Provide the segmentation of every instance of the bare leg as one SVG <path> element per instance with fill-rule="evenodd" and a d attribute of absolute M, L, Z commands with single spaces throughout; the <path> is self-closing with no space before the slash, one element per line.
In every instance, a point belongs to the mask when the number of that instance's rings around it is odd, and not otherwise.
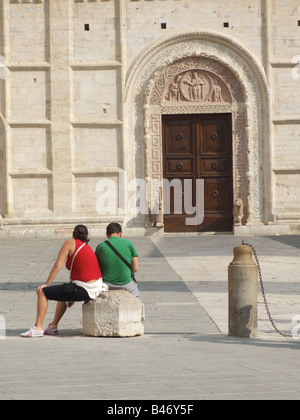
<path fill-rule="evenodd" d="M 55 314 L 53 321 L 51 322 L 51 326 L 56 328 L 59 322 L 63 316 L 67 309 L 67 306 L 65 302 L 58 301 L 60 302 L 57 302 Z"/>
<path fill-rule="evenodd" d="M 43 322 L 47 312 L 48 308 L 48 301 L 42 289 L 38 294 L 37 303 L 37 315 L 36 322 L 35 324 L 36 328 L 41 329 L 43 328 Z"/>

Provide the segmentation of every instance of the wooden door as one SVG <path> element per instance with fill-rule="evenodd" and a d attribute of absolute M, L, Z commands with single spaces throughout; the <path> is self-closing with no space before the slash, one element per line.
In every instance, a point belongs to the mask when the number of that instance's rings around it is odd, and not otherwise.
<path fill-rule="evenodd" d="M 164 205 L 164 220 L 165 232 L 188 232 L 233 231 L 233 218 L 232 214 L 233 200 L 232 171 L 232 139 L 231 114 L 203 114 L 201 115 L 177 115 L 163 116 L 163 151 L 164 179 L 168 180 L 169 185 L 181 185 L 181 189 L 170 187 L 170 207 Z M 191 180 L 192 186 L 192 206 L 196 206 L 198 200 L 203 198 L 199 196 L 196 186 L 196 179 L 204 180 L 204 218 L 202 224 L 186 225 L 186 218 L 192 216 L 185 212 L 184 198 L 187 191 L 183 180 Z M 178 205 L 179 195 L 182 199 L 182 211 L 179 215 Z"/>

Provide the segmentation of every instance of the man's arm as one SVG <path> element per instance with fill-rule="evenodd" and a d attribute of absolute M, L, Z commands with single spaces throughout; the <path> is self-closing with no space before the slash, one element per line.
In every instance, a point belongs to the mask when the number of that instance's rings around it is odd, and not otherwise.
<path fill-rule="evenodd" d="M 133 257 L 132 260 L 131 268 L 132 272 L 136 273 L 137 272 L 139 271 L 139 266 L 138 257 Z"/>

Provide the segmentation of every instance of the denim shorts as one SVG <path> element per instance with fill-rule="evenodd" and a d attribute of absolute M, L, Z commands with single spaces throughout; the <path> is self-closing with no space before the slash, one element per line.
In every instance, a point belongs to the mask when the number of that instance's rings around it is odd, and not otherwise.
<path fill-rule="evenodd" d="M 65 284 L 49 286 L 42 289 L 47 299 L 50 300 L 68 302 L 74 302 L 87 301 L 91 300 L 86 290 L 83 288 L 72 283 L 63 283 Z"/>

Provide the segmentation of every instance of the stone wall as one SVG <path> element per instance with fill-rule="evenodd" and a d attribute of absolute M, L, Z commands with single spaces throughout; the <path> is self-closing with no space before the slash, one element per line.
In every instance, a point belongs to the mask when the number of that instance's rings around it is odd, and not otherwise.
<path fill-rule="evenodd" d="M 300 6 L 297 0 L 216 1 L 186 0 L 2 0 L 0 9 L 0 213 L 3 218 L 3 232 L 24 230 L 33 233 L 37 229 L 49 233 L 68 234 L 76 222 L 85 222 L 92 229 L 101 231 L 108 221 L 120 221 L 134 234 L 142 233 L 149 224 L 147 217 L 135 213 L 132 207 L 120 210 L 119 196 L 108 214 L 98 212 L 99 182 L 108 179 L 112 181 L 116 191 L 123 189 L 136 178 L 146 179 L 162 177 L 160 117 L 164 113 L 191 113 L 212 112 L 207 103 L 177 104 L 153 100 L 154 89 L 182 63 L 188 70 L 192 59 L 198 67 L 215 72 L 236 99 L 230 104 L 234 119 L 233 146 L 235 155 L 234 172 L 234 196 L 243 198 L 247 215 L 246 222 L 249 230 L 255 225 L 255 232 L 265 232 L 265 225 L 273 233 L 276 226 L 288 234 L 299 229 L 300 211 L 300 122 L 299 111 L 300 55 Z M 131 187 L 127 198 L 135 194 Z"/>

